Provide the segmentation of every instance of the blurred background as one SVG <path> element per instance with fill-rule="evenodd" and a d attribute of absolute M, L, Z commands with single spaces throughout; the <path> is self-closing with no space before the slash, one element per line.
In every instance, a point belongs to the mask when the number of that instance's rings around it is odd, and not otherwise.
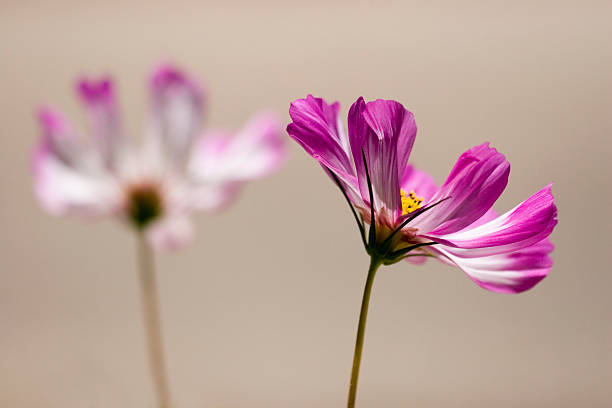
<path fill-rule="evenodd" d="M 90 4 L 78 1 L 32 2 L 0 2 L 0 206 L 0 405 L 8 407 L 153 407 L 153 397 L 141 321 L 134 236 L 118 222 L 52 218 L 41 210 L 33 195 L 28 156 L 39 133 L 32 111 L 42 102 L 59 108 L 83 126 L 83 115 L 74 97 L 73 82 L 78 75 L 112 74 L 118 83 L 120 100 L 129 134 L 140 138 L 146 110 L 146 77 L 158 61 L 174 61 L 206 84 L 210 101 L 206 121 L 209 126 L 236 128 L 261 106 L 276 109 L 287 123 L 289 102 L 310 93 L 341 102 L 344 116 L 356 97 L 397 99 L 415 113 L 419 131 L 411 160 L 443 181 L 458 155 L 471 146 L 490 140 L 513 164 L 509 186 L 495 208 L 505 212 L 552 180 L 561 221 L 553 234 L 555 268 L 535 290 L 513 296 L 490 293 L 478 288 L 461 271 L 430 261 L 423 267 L 400 264 L 379 271 L 372 299 L 358 397 L 359 407 L 608 407 L 612 398 L 612 315 L 610 250 L 612 87 L 611 2 L 376 2 L 375 6 L 357 2 L 205 2 L 139 3 L 112 0 Z M 341 407 L 345 404 L 359 308 L 368 260 L 353 220 L 339 191 L 309 156 L 290 140 L 290 158 L 282 172 L 247 187 L 236 205 L 221 214 L 198 214 L 196 240 L 187 250 L 157 257 L 166 353 L 176 407 Z"/>

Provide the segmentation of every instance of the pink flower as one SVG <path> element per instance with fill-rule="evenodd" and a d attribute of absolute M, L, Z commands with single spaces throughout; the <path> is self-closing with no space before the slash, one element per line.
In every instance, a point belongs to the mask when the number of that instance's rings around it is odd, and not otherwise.
<path fill-rule="evenodd" d="M 41 108 L 37 114 L 43 133 L 33 153 L 33 167 L 35 191 L 43 207 L 55 215 L 73 214 L 88 217 L 114 216 L 143 231 L 150 244 L 158 249 L 176 249 L 190 241 L 194 229 L 189 216 L 194 211 L 219 209 L 229 204 L 245 182 L 265 176 L 279 168 L 286 154 L 278 117 L 271 113 L 259 113 L 237 132 L 219 131 L 202 131 L 201 126 L 205 97 L 203 90 L 186 74 L 172 66 L 160 66 L 152 75 L 150 81 L 150 116 L 143 145 L 137 149 L 128 144 L 123 131 L 113 83 L 108 77 L 97 81 L 80 80 L 76 90 L 86 112 L 91 138 L 82 141 L 67 120 L 53 109 Z"/>
<path fill-rule="evenodd" d="M 487 143 L 471 148 L 460 156 L 443 185 L 438 187 L 428 174 L 409 165 L 408 161 L 417 131 L 413 115 L 396 101 L 377 100 L 367 103 L 360 97 L 351 107 L 348 116 L 348 137 L 338 117 L 339 103 L 330 104 L 310 95 L 292 102 L 290 109 L 291 122 L 287 128 L 289 135 L 318 161 L 342 190 L 352 208 L 368 253 L 383 264 L 391 264 L 404 259 L 420 264 L 428 257 L 434 257 L 445 263 L 458 266 L 478 285 L 492 291 L 510 293 L 522 292 L 532 287 L 547 275 L 553 264 L 549 254 L 554 249 L 548 238 L 557 222 L 557 213 L 550 184 L 500 217 L 491 208 L 507 185 L 510 165 L 503 155 Z M 366 238 L 365 224 L 371 225 Z"/>

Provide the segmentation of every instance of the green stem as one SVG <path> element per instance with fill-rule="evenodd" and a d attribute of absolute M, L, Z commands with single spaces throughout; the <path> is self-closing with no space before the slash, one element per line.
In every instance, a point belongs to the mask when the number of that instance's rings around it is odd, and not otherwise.
<path fill-rule="evenodd" d="M 158 408 L 170 408 L 170 395 L 164 359 L 159 307 L 159 303 L 152 251 L 145 239 L 144 234 L 138 233 L 139 268 L 142 308 L 148 346 L 151 373 L 157 398 Z"/>
<path fill-rule="evenodd" d="M 362 301 L 355 348 L 353 362 L 348 400 L 348 408 L 355 408 L 356 395 L 362 352 L 365 334 L 365 330 L 369 305 L 370 297 L 376 272 L 381 264 L 381 260 L 377 256 L 372 256 L 369 268 Z"/>

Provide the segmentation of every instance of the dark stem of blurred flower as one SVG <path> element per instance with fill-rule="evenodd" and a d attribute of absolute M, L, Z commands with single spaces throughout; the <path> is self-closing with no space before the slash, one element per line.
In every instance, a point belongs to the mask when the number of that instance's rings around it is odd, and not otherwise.
<path fill-rule="evenodd" d="M 148 346 L 151 373 L 157 398 L 158 408 L 170 408 L 170 395 L 164 359 L 159 309 L 159 303 L 157 287 L 155 275 L 153 253 L 145 238 L 141 230 L 138 234 L 139 267 L 143 318 Z"/>
<path fill-rule="evenodd" d="M 369 268 L 363 296 L 357 333 L 350 384 L 348 400 L 348 408 L 355 408 L 356 395 L 362 352 L 364 340 L 367 317 L 371 293 L 376 272 L 382 263 L 382 260 L 376 256 L 372 256 Z"/>

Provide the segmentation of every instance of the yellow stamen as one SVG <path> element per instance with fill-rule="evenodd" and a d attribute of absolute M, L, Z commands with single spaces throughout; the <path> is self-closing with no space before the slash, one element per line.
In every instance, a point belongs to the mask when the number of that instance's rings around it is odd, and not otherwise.
<path fill-rule="evenodd" d="M 405 190 L 401 189 L 400 191 L 402 207 L 402 216 L 413 212 L 420 208 L 423 201 L 423 197 L 417 197 L 412 190 L 408 195 Z"/>

